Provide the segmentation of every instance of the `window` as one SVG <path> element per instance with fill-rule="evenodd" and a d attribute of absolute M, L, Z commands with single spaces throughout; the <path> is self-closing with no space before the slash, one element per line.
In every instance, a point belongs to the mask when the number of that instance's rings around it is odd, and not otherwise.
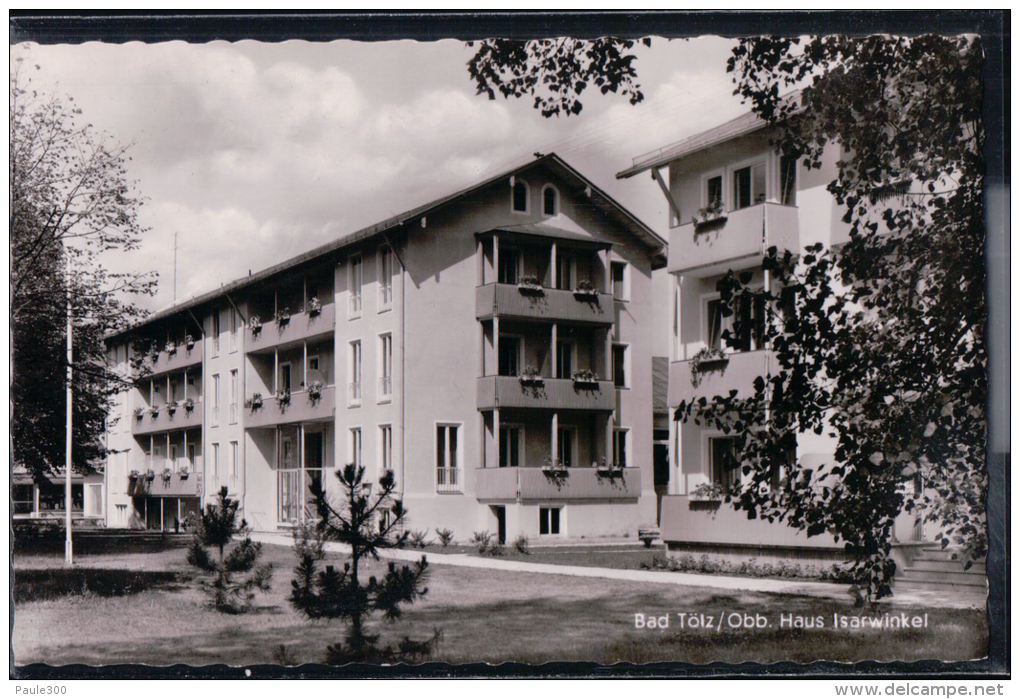
<path fill-rule="evenodd" d="M 498 282 L 502 284 L 510 284 L 514 285 L 518 284 L 520 261 L 520 254 L 518 250 L 511 248 L 504 248 L 500 247 L 499 254 Z"/>
<path fill-rule="evenodd" d="M 299 518 L 300 505 L 302 497 L 301 488 L 301 475 L 297 465 L 295 445 L 297 433 L 292 428 L 288 431 L 278 430 L 277 477 L 277 520 L 282 523 L 296 523 Z"/>
<path fill-rule="evenodd" d="M 527 213 L 529 209 L 529 193 L 527 183 L 519 179 L 514 182 L 512 190 L 512 211 L 520 213 Z"/>
<path fill-rule="evenodd" d="M 238 369 L 232 369 L 230 373 L 230 393 L 229 416 L 229 420 L 230 424 L 236 424 L 238 417 Z"/>
<path fill-rule="evenodd" d="M 213 374 L 212 418 L 211 423 L 213 426 L 218 425 L 219 419 L 219 413 L 220 379 L 220 374 Z"/>
<path fill-rule="evenodd" d="M 780 157 L 780 201 L 783 205 L 796 206 L 796 177 L 797 159 L 793 157 L 785 156 Z"/>
<path fill-rule="evenodd" d="M 561 508 L 555 507 L 539 507 L 539 535 L 559 535 L 561 532 L 560 526 L 561 520 Z"/>
<path fill-rule="evenodd" d="M 379 336 L 380 342 L 379 369 L 379 401 L 389 400 L 392 394 L 392 337 L 391 333 L 386 333 Z"/>
<path fill-rule="evenodd" d="M 574 278 L 574 261 L 572 256 L 568 253 L 557 251 L 556 286 L 557 289 L 568 290 L 573 289 L 575 285 Z"/>
<path fill-rule="evenodd" d="M 350 428 L 350 463 L 360 467 L 363 463 L 362 458 L 362 432 L 360 427 Z"/>
<path fill-rule="evenodd" d="M 706 179 L 705 206 L 709 208 L 721 208 L 723 204 L 723 180 L 722 175 L 716 175 Z"/>
<path fill-rule="evenodd" d="M 238 319 L 237 312 L 232 306 L 229 310 L 229 344 L 230 352 L 236 352 L 238 348 Z"/>
<path fill-rule="evenodd" d="M 393 253 L 389 247 L 383 247 L 379 249 L 379 310 L 381 311 L 390 307 L 392 303 Z"/>
<path fill-rule="evenodd" d="M 766 171 L 764 162 L 735 170 L 733 174 L 733 181 L 734 209 L 741 209 L 764 202 L 766 196 L 765 189 Z"/>
<path fill-rule="evenodd" d="M 214 482 L 218 484 L 220 479 L 219 456 L 219 443 L 213 443 L 212 446 L 213 474 Z"/>
<path fill-rule="evenodd" d="M 436 428 L 436 456 L 437 492 L 461 492 L 461 480 L 459 472 L 459 442 L 458 437 L 459 425 L 453 424 L 439 424 Z"/>
<path fill-rule="evenodd" d="M 615 428 L 613 434 L 613 463 L 619 467 L 626 467 L 628 463 L 627 454 L 627 437 L 629 430 L 626 428 Z"/>
<path fill-rule="evenodd" d="M 520 368 L 519 364 L 520 360 L 521 344 L 520 337 L 500 335 L 499 340 L 498 374 L 502 376 L 518 376 Z"/>
<path fill-rule="evenodd" d="M 231 483 L 236 483 L 238 475 L 238 441 L 230 441 L 230 467 L 229 476 Z"/>
<path fill-rule="evenodd" d="M 278 390 L 288 393 L 291 391 L 292 383 L 292 366 L 290 362 L 284 362 L 279 364 Z"/>
<path fill-rule="evenodd" d="M 169 448 L 169 455 L 168 466 L 176 472 L 178 469 L 178 445 L 172 443 Z"/>
<path fill-rule="evenodd" d="M 349 274 L 349 291 L 350 297 L 349 315 L 354 316 L 360 315 L 362 308 L 362 295 L 363 277 L 362 258 L 359 256 L 355 256 L 350 259 Z"/>
<path fill-rule="evenodd" d="M 383 472 L 393 470 L 392 441 L 392 429 L 391 425 L 382 425 L 379 427 L 380 445 L 380 465 Z"/>
<path fill-rule="evenodd" d="M 572 370 L 573 343 L 565 341 L 557 341 L 557 359 L 556 378 L 565 379 L 571 378 Z"/>
<path fill-rule="evenodd" d="M 542 192 L 543 208 L 543 214 L 547 216 L 556 216 L 559 212 L 559 208 L 558 193 L 556 189 L 553 185 L 545 185 Z"/>
<path fill-rule="evenodd" d="M 627 266 L 625 262 L 611 262 L 611 269 L 612 291 L 614 299 L 619 300 L 627 300 L 629 296 L 627 286 L 627 276 L 626 272 Z"/>
<path fill-rule="evenodd" d="M 196 447 L 194 443 L 188 445 L 187 452 L 187 459 L 186 470 L 191 471 L 195 471 L 196 461 Z"/>
<path fill-rule="evenodd" d="M 103 497 L 102 484 L 89 484 L 90 500 L 90 506 L 89 511 L 85 514 L 93 516 L 101 516 L 103 511 Z"/>
<path fill-rule="evenodd" d="M 360 340 L 356 340 L 349 343 L 349 366 L 350 372 L 349 395 L 349 404 L 360 404 L 361 398 L 361 379 L 362 349 Z"/>
<path fill-rule="evenodd" d="M 212 322 L 213 355 L 218 354 L 220 347 L 220 337 L 221 327 L 220 310 L 218 309 L 213 311 Z"/>
<path fill-rule="evenodd" d="M 523 430 L 520 426 L 510 425 L 501 425 L 500 429 L 499 460 L 499 468 L 513 467 L 517 467 L 522 465 L 521 461 Z"/>
<path fill-rule="evenodd" d="M 568 468 L 573 466 L 575 453 L 574 444 L 575 431 L 573 427 L 559 427 L 558 430 L 557 458 L 560 466 Z"/>
<path fill-rule="evenodd" d="M 169 383 L 168 398 L 168 403 L 172 403 L 176 401 L 178 397 L 179 393 L 179 379 L 175 377 L 171 377 L 168 382 Z"/>
<path fill-rule="evenodd" d="M 712 483 L 726 490 L 732 489 L 740 480 L 740 464 L 737 457 L 737 439 L 732 437 L 715 437 L 708 440 L 709 450 L 709 455 Z"/>
<path fill-rule="evenodd" d="M 612 365 L 614 385 L 620 388 L 628 387 L 627 354 L 627 345 L 615 344 L 612 347 Z"/>
<path fill-rule="evenodd" d="M 723 348 L 722 333 L 729 329 L 731 337 L 726 347 L 735 351 L 750 351 L 765 347 L 765 316 L 764 299 L 759 296 L 749 303 L 738 303 L 736 312 L 727 316 L 723 316 L 723 302 L 717 297 L 706 302 L 706 343 L 709 349 L 718 350 Z M 740 316 L 740 329 L 738 334 L 734 329 L 734 315 Z"/>
<path fill-rule="evenodd" d="M 308 357 L 308 371 L 319 371 L 319 355 L 312 355 Z"/>

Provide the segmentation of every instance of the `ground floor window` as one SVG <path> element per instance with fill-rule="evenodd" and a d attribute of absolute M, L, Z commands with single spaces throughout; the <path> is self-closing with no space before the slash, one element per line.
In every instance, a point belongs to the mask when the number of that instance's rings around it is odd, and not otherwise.
<path fill-rule="evenodd" d="M 709 439 L 709 454 L 712 482 L 727 491 L 737 485 L 740 479 L 740 464 L 737 453 L 737 439 L 732 437 L 717 437 Z"/>
<path fill-rule="evenodd" d="M 103 511 L 102 484 L 89 484 L 89 489 L 91 497 L 89 504 L 90 505 L 89 510 L 86 514 L 93 516 L 101 516 Z"/>
<path fill-rule="evenodd" d="M 559 535 L 561 532 L 561 508 L 557 507 L 539 507 L 539 535 Z"/>
<path fill-rule="evenodd" d="M 449 424 L 439 424 L 436 431 L 436 460 L 437 492 L 461 492 L 459 469 L 459 425 Z"/>
<path fill-rule="evenodd" d="M 15 515 L 31 514 L 34 510 L 34 489 L 32 484 L 14 484 L 12 487 L 12 502 Z"/>
<path fill-rule="evenodd" d="M 278 509 L 277 518 L 280 523 L 294 523 L 298 521 L 300 501 L 300 472 L 297 468 L 277 471 L 277 495 Z"/>

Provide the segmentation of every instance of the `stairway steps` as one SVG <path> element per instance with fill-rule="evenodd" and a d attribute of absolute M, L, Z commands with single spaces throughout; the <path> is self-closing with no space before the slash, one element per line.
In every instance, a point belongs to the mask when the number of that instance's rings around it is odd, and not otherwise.
<path fill-rule="evenodd" d="M 986 586 L 986 576 L 980 573 L 956 571 L 943 571 L 921 570 L 906 567 L 895 579 L 904 582 L 955 584 L 969 586 Z"/>
<path fill-rule="evenodd" d="M 964 571 L 964 561 L 934 560 L 916 559 L 908 566 L 910 570 L 929 571 L 960 572 L 978 572 L 984 575 L 985 571 L 985 566 L 983 561 L 977 561 L 968 569 Z"/>
<path fill-rule="evenodd" d="M 962 592 L 985 591 L 987 587 L 985 580 L 982 578 L 980 584 L 962 584 L 958 582 L 930 581 L 910 581 L 897 578 L 894 582 L 893 589 L 912 590 L 949 591 L 955 590 Z"/>

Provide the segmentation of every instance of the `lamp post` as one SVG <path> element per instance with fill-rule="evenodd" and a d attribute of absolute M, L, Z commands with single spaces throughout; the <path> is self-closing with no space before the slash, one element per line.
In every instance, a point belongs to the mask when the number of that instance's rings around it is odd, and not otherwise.
<path fill-rule="evenodd" d="M 66 397 L 66 442 L 65 465 L 65 528 L 66 532 L 65 547 L 65 561 L 70 567 L 73 563 L 72 520 L 71 516 L 72 494 L 71 470 L 72 466 L 72 376 L 73 372 L 72 365 L 73 355 L 72 340 L 71 272 L 70 259 L 68 255 L 66 263 L 67 323 L 67 374 Z"/>

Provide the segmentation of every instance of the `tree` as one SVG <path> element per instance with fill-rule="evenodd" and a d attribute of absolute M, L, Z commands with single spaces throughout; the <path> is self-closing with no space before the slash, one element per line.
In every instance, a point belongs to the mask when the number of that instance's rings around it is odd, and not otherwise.
<path fill-rule="evenodd" d="M 895 567 L 890 557 L 894 520 L 901 512 L 920 513 L 939 528 L 941 545 L 960 544 L 973 559 L 986 553 L 985 501 L 986 375 L 981 80 L 982 48 L 973 37 L 826 36 L 806 40 L 763 37 L 738 40 L 727 65 L 739 93 L 772 129 L 776 149 L 814 169 L 821 165 L 823 149 L 834 142 L 842 148 L 836 178 L 827 185 L 850 228 L 850 242 L 836 249 L 808 248 L 796 256 L 769 250 L 761 267 L 772 277 L 768 290 L 752 289 L 749 274 L 728 274 L 720 283 L 724 311 L 736 319 L 725 341 L 747 334 L 752 314 L 739 311 L 756 305 L 765 311 L 769 344 L 777 359 L 778 371 L 755 378 L 751 394 L 716 396 L 680 406 L 679 417 L 716 427 L 738 438 L 735 456 L 745 476 L 728 498 L 752 517 L 783 521 L 812 535 L 828 531 L 848 548 L 863 599 L 887 596 Z M 830 462 L 809 468 L 795 461 L 796 434 L 807 432 L 829 435 L 837 444 Z M 796 87 L 804 88 L 795 99 L 785 95 Z"/>
<path fill-rule="evenodd" d="M 228 489 L 222 486 L 215 504 L 208 504 L 197 520 L 194 534 L 187 553 L 187 561 L 192 565 L 208 573 L 214 574 L 209 589 L 215 608 L 221 612 L 233 614 L 243 613 L 251 609 L 256 590 L 269 591 L 272 572 L 272 564 L 259 565 L 258 560 L 261 554 L 261 543 L 253 542 L 245 520 L 237 521 L 238 500 L 228 498 Z M 205 547 L 213 547 L 218 553 L 218 558 L 214 560 Z M 236 536 L 244 537 L 227 552 L 227 547 Z"/>
<path fill-rule="evenodd" d="M 30 468 L 38 480 L 64 463 L 66 392 L 66 313 L 68 288 L 71 292 L 73 320 L 74 469 L 88 473 L 105 454 L 102 436 L 112 397 L 124 387 L 126 380 L 107 367 L 103 335 L 141 318 L 141 309 L 127 299 L 154 292 L 154 277 L 144 273 L 112 273 L 104 267 L 99 256 L 108 251 L 134 249 L 144 231 L 136 217 L 141 201 L 126 178 L 126 148 L 110 148 L 89 124 L 80 125 L 81 111 L 71 100 L 41 94 L 26 75 L 23 59 L 17 59 L 10 84 L 10 310 L 12 334 L 11 431 L 14 462 Z"/>
<path fill-rule="evenodd" d="M 644 97 L 636 80 L 633 49 L 636 42 L 608 37 L 588 41 L 563 37 L 555 39 L 530 40 L 488 39 L 479 42 L 476 52 L 468 63 L 468 71 L 476 87 L 476 94 L 486 94 L 491 101 L 498 91 L 504 98 L 528 96 L 533 97 L 533 106 L 545 116 L 580 114 L 582 107 L 580 97 L 590 86 L 598 89 L 601 94 L 620 93 L 633 105 L 640 103 Z M 650 46 L 650 39 L 641 39 L 644 46 Z"/>
<path fill-rule="evenodd" d="M 440 637 L 438 631 L 427 641 L 415 641 L 405 636 L 396 646 L 380 646 L 378 634 L 370 634 L 364 627 L 372 613 L 380 613 L 386 621 L 394 622 L 401 617 L 403 605 L 412 603 L 426 594 L 427 562 L 424 556 L 412 566 L 389 563 L 381 579 L 372 574 L 365 585 L 360 578 L 367 558 L 379 560 L 379 549 L 405 545 L 409 533 L 401 530 L 406 513 L 400 500 L 393 500 L 395 481 L 392 471 L 385 472 L 379 481 L 379 492 L 372 498 L 370 484 L 364 482 L 365 467 L 349 464 L 335 473 L 342 489 L 343 503 L 337 509 L 331 504 L 320 481 L 315 478 L 310 487 L 315 502 L 318 519 L 314 529 L 314 538 L 298 537 L 294 547 L 298 558 L 289 601 L 310 619 L 344 619 L 349 625 L 345 640 L 327 648 L 327 663 L 336 664 L 355 662 L 393 662 L 420 659 L 431 654 Z M 330 564 L 320 571 L 317 565 L 324 559 L 322 540 L 335 540 L 350 546 L 350 559 L 340 571 Z"/>

